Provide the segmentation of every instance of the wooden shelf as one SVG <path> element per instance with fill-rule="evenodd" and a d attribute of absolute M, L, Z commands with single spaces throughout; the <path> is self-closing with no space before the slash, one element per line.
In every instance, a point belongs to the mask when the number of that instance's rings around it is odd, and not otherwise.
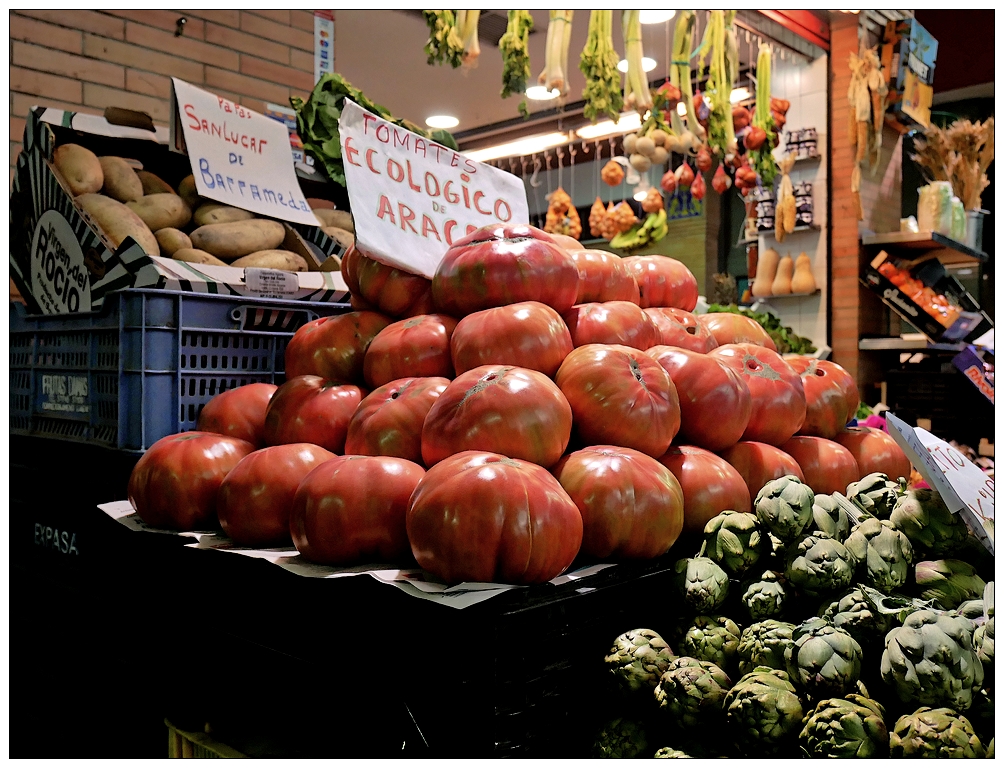
<path fill-rule="evenodd" d="M 767 302 L 775 300 L 781 300 L 801 298 L 820 295 L 822 290 L 818 288 L 814 291 L 806 293 L 797 293 L 783 294 L 774 296 L 756 297 L 754 296 L 751 301 L 744 306 L 749 306 L 758 302 Z"/>
<path fill-rule="evenodd" d="M 795 161 L 796 164 L 800 163 L 804 163 L 813 162 L 821 160 L 822 156 L 821 154 L 817 154 L 804 157 L 797 157 Z"/>
<path fill-rule="evenodd" d="M 757 238 L 743 238 L 738 241 L 736 245 L 743 245 L 758 242 L 759 236 L 763 236 L 767 239 L 777 242 L 773 230 L 759 232 Z M 821 225 L 817 224 L 801 225 L 795 227 L 793 231 L 789 235 L 801 232 L 814 231 L 821 231 Z"/>
<path fill-rule="evenodd" d="M 989 261 L 988 253 L 974 249 L 937 232 L 892 232 L 865 236 L 861 239 L 864 246 L 882 246 L 885 250 L 905 258 L 912 258 L 917 263 L 932 258 L 938 258 L 943 264 L 982 263 Z"/>
<path fill-rule="evenodd" d="M 933 343 L 921 334 L 913 334 L 909 337 L 869 338 L 859 340 L 858 348 L 862 351 L 894 351 L 931 350 L 957 352 L 965 348 L 965 343 Z"/>

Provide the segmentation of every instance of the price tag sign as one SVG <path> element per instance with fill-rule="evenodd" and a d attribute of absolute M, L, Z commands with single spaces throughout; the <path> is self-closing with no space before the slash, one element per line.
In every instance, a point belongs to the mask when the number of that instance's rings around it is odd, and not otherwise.
<path fill-rule="evenodd" d="M 287 128 L 281 123 L 173 77 L 172 100 L 174 108 L 172 127 L 173 143 L 177 146 L 177 124 L 180 124 L 199 195 L 210 199 L 272 218 L 314 226 L 320 226 L 299 186 L 293 165 Z"/>
<path fill-rule="evenodd" d="M 947 443 L 924 429 L 911 427 L 891 413 L 887 411 L 885 415 L 890 434 L 906 453 L 911 462 L 931 486 L 937 490 L 950 510 L 961 515 L 973 533 L 984 545 L 990 553 L 994 555 L 994 480 Z"/>
<path fill-rule="evenodd" d="M 356 246 L 364 253 L 391 266 L 432 279 L 447 249 L 456 241 L 484 225 L 525 223 L 530 219 L 523 182 L 511 174 L 474 161 L 457 152 L 386 121 L 346 99 L 340 118 L 339 129 L 349 200 L 355 224 Z"/>

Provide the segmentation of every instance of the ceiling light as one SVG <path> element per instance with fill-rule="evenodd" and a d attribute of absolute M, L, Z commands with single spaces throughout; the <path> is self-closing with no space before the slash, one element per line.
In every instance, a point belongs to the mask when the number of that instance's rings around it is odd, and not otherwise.
<path fill-rule="evenodd" d="M 455 117 L 447 115 L 435 115 L 427 118 L 425 122 L 428 127 L 439 129 L 448 129 L 453 128 L 459 125 L 459 120 Z"/>
<path fill-rule="evenodd" d="M 604 120 L 592 125 L 583 126 L 575 131 L 579 138 L 586 139 L 594 139 L 607 136 L 623 134 L 637 130 L 641 127 L 641 116 L 636 112 L 621 114 L 616 124 L 610 120 Z"/>
<path fill-rule="evenodd" d="M 549 90 L 544 86 L 539 85 L 528 87 L 525 92 L 527 99 L 545 101 L 557 98 L 560 94 L 559 89 L 553 89 Z"/>
<path fill-rule="evenodd" d="M 749 89 L 744 87 L 740 87 L 732 90 L 730 94 L 730 102 L 734 104 L 744 101 L 750 98 L 751 96 Z"/>
<path fill-rule="evenodd" d="M 677 111 L 678 115 L 682 117 L 687 115 L 687 111 L 686 104 L 681 100 L 677 105 Z"/>
<path fill-rule="evenodd" d="M 527 155 L 542 151 L 548 148 L 568 143 L 568 135 L 563 132 L 553 132 L 546 134 L 539 134 L 503 144 L 462 153 L 471 159 L 482 162 L 494 159 Z"/>
<path fill-rule="evenodd" d="M 642 67 L 645 72 L 649 72 L 656 68 L 657 64 L 656 60 L 648 57 L 643 57 L 642 62 Z M 617 66 L 620 72 L 625 73 L 628 71 L 628 63 L 626 59 L 621 59 Z"/>
<path fill-rule="evenodd" d="M 640 24 L 654 24 L 663 23 L 672 19 L 675 15 L 675 10 L 641 10 L 639 16 Z"/>

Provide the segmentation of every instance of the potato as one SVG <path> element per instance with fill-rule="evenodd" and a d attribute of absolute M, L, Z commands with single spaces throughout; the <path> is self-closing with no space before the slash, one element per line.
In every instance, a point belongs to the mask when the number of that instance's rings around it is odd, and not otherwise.
<path fill-rule="evenodd" d="M 218 203 L 205 202 L 196 209 L 193 218 L 195 225 L 200 226 L 210 224 L 252 220 L 257 217 L 252 212 Z"/>
<path fill-rule="evenodd" d="M 104 183 L 104 176 L 99 159 L 94 153 L 82 146 L 73 143 L 61 145 L 55 149 L 53 157 L 53 164 L 67 183 L 73 196 L 89 193 L 95 193 L 100 191 Z"/>
<path fill-rule="evenodd" d="M 138 214 L 153 232 L 167 227 L 180 228 L 188 224 L 192 216 L 191 210 L 179 196 L 172 193 L 158 193 L 143 196 L 140 200 L 126 204 Z"/>
<path fill-rule="evenodd" d="M 278 249 L 268 249 L 255 252 L 231 262 L 230 266 L 244 268 L 250 267 L 257 268 L 265 268 L 299 272 L 305 272 L 309 270 L 304 258 L 290 251 Z"/>
<path fill-rule="evenodd" d="M 176 251 L 183 249 L 192 249 L 192 243 L 188 235 L 176 228 L 162 228 L 154 232 L 156 238 L 160 247 L 162 254 L 169 256 L 173 256 Z"/>
<path fill-rule="evenodd" d="M 348 211 L 325 209 L 311 209 L 323 226 L 337 227 L 354 234 L 354 227 L 351 215 Z"/>
<path fill-rule="evenodd" d="M 255 220 L 210 224 L 199 227 L 190 236 L 194 247 L 207 251 L 224 260 L 230 260 L 260 251 L 277 248 L 284 241 L 286 231 L 282 224 L 272 220 L 256 219 Z"/>
<path fill-rule="evenodd" d="M 176 251 L 172 254 L 172 258 L 183 262 L 219 266 L 228 266 L 225 262 L 221 261 L 211 254 L 205 251 L 193 248 L 183 248 Z"/>
<path fill-rule="evenodd" d="M 338 227 L 326 226 L 321 228 L 324 233 L 337 242 L 340 246 L 346 250 L 354 245 L 354 235 L 350 232 Z"/>
<path fill-rule="evenodd" d="M 99 158 L 104 177 L 103 193 L 108 196 L 123 203 L 138 200 L 143 196 L 143 185 L 138 175 L 124 158 L 112 156 L 104 156 Z"/>
<path fill-rule="evenodd" d="M 160 256 L 160 250 L 158 242 L 152 231 L 134 211 L 124 204 L 101 194 L 87 193 L 77 197 L 75 201 L 86 214 L 93 220 L 112 246 L 116 249 L 127 236 L 131 236 L 149 255 Z"/>
<path fill-rule="evenodd" d="M 200 197 L 198 193 L 194 177 L 193 175 L 189 175 L 181 180 L 178 186 L 177 193 L 186 203 L 191 209 L 196 210 L 199 206 Z"/>
<path fill-rule="evenodd" d="M 141 170 L 136 172 L 141 181 L 144 195 L 163 193 L 175 194 L 175 190 L 166 182 L 157 175 L 145 170 Z"/>

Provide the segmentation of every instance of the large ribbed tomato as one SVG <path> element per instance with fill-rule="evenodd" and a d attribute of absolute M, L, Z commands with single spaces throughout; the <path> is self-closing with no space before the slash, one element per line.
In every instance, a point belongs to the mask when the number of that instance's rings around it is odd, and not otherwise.
<path fill-rule="evenodd" d="M 350 565 L 375 562 L 394 563 L 407 560 L 410 551 L 406 523 L 409 499 L 426 472 L 418 465 L 396 457 L 340 456 L 320 464 L 304 477 L 297 490 L 291 506 L 289 525 L 294 544 L 302 556 L 309 561 L 333 565 Z"/>
<path fill-rule="evenodd" d="M 883 431 L 872 427 L 853 427 L 837 434 L 834 440 L 849 450 L 856 460 L 861 477 L 879 471 L 895 481 L 901 477 L 909 480 L 911 473 L 911 463 L 905 453 L 890 435 Z"/>
<path fill-rule="evenodd" d="M 579 272 L 578 294 L 575 303 L 580 304 L 595 302 L 620 301 L 629 301 L 635 304 L 640 304 L 640 294 L 637 283 L 620 257 L 607 251 L 586 249 L 569 252 Z"/>
<path fill-rule="evenodd" d="M 699 323 L 696 316 L 689 312 L 675 308 L 651 307 L 644 310 L 660 330 L 660 345 L 678 347 L 696 352 L 706 353 L 717 347 L 718 343 L 708 330 Z"/>
<path fill-rule="evenodd" d="M 768 482 L 792 474 L 804 483 L 804 476 L 797 462 L 790 456 L 778 448 L 760 442 L 742 441 L 719 454 L 740 473 L 747 485 L 751 498 L 756 499 L 758 493 Z"/>
<path fill-rule="evenodd" d="M 363 384 L 363 367 L 365 354 L 370 344 L 377 334 L 393 322 L 391 318 L 379 313 L 367 311 L 356 311 L 312 321 L 300 328 L 289 342 L 285 351 L 285 371 L 287 378 L 305 375 L 315 375 L 330 381 Z"/>
<path fill-rule="evenodd" d="M 218 490 L 224 479 L 238 462 L 254 450 L 254 446 L 246 441 L 213 433 L 193 431 L 163 437 L 154 443 L 134 466 L 128 482 L 128 499 L 144 522 L 152 526 L 187 531 L 217 527 L 216 507 Z"/>
<path fill-rule="evenodd" d="M 270 399 L 277 389 L 277 385 L 266 383 L 253 383 L 222 392 L 213 397 L 202 409 L 198 417 L 197 426 L 198 431 L 212 432 L 245 440 L 259 447 L 264 446 L 263 432 L 265 415 Z"/>
<path fill-rule="evenodd" d="M 659 342 L 660 336 L 658 328 L 648 315 L 637 304 L 626 301 L 610 301 L 602 303 L 589 303 L 576 305 L 564 313 L 563 318 L 570 332 L 573 345 L 579 347 L 589 344 L 620 344 L 644 351 Z"/>
<path fill-rule="evenodd" d="M 268 447 L 255 451 L 242 459 L 228 474 L 219 489 L 217 500 L 217 513 L 221 526 L 230 538 L 240 545 L 266 547 L 281 546 L 290 542 L 290 510 L 298 487 L 305 476 L 318 465 L 335 457 L 331 452 L 310 443 L 298 443 Z"/>
<path fill-rule="evenodd" d="M 572 409 L 557 385 L 541 372 L 512 366 L 488 365 L 467 371 L 450 383 L 430 409 L 422 429 L 422 454 L 425 465 L 430 467 L 452 455 L 467 450 L 491 451 L 549 467 L 558 461 L 568 444 L 572 426 Z"/>
<path fill-rule="evenodd" d="M 708 355 L 720 360 L 743 376 L 751 395 L 752 409 L 749 423 L 743 434 L 742 440 L 762 442 L 779 446 L 798 431 L 805 418 L 806 404 L 801 378 L 778 354 L 755 344 L 726 344 L 715 349 Z"/>
<path fill-rule="evenodd" d="M 346 454 L 393 456 L 422 464 L 421 445 L 421 434 L 425 419 L 433 404 L 449 384 L 449 380 L 442 377 L 405 378 L 390 382 L 376 389 L 362 400 L 349 422 L 344 450 Z"/>
<path fill-rule="evenodd" d="M 624 257 L 623 262 L 638 285 L 640 293 L 640 304 L 643 308 L 652 307 L 674 307 L 691 312 L 696 306 L 698 295 L 698 286 L 696 278 L 686 265 L 674 258 L 658 255 Z"/>
<path fill-rule="evenodd" d="M 420 566 L 448 583 L 473 582 L 497 582 L 515 584 L 533 584 L 549 581 L 564 572 L 573 562 L 582 543 L 583 523 L 578 509 L 555 478 L 541 466 L 493 453 L 466 450 L 441 462 L 430 469 L 412 494 L 407 515 L 407 530 L 413 554 Z"/>
<path fill-rule="evenodd" d="M 718 345 L 746 343 L 755 344 L 776 352 L 777 348 L 774 342 L 761 325 L 751 318 L 735 313 L 725 312 L 721 313 L 710 313 L 697 316 L 698 321 L 715 339 Z"/>
<path fill-rule="evenodd" d="M 752 407 L 749 389 L 741 376 L 719 360 L 706 354 L 669 346 L 656 346 L 646 351 L 668 374 L 676 388 L 680 404 L 681 418 L 679 441 L 714 451 L 720 451 L 738 442 L 749 422 Z"/>
<path fill-rule="evenodd" d="M 802 471 L 805 483 L 817 494 L 845 493 L 848 485 L 859 480 L 862 476 L 855 459 L 849 450 L 836 442 L 819 437 L 795 436 L 782 445 L 781 449 L 795 459 Z"/>
<path fill-rule="evenodd" d="M 650 559 L 664 554 L 679 537 L 683 526 L 683 491 L 674 475 L 654 458 L 629 448 L 614 446 L 593 446 L 572 453 L 562 458 L 552 471 L 579 510 L 583 521 L 582 553 L 595 558 Z"/>
<path fill-rule="evenodd" d="M 561 316 L 552 308 L 535 301 L 528 301 L 484 310 L 470 314 L 460 321 L 451 338 L 452 359 L 457 375 L 483 365 L 510 365 L 540 371 L 551 378 L 573 347 L 570 334 Z"/>
<path fill-rule="evenodd" d="M 684 504 L 684 532 L 693 533 L 703 532 L 705 524 L 712 518 L 726 510 L 749 512 L 751 508 L 751 497 L 745 481 L 738 471 L 722 458 L 701 448 L 684 445 L 671 447 L 667 453 L 658 460 L 675 475 L 683 490 Z"/>
<path fill-rule="evenodd" d="M 287 381 L 277 390 L 270 402 L 265 421 L 264 438 L 267 445 L 279 445 L 293 443 L 312 443 L 336 454 L 343 453 L 349 421 L 367 392 L 354 385 L 331 382 L 316 376 L 298 376 Z"/>
<path fill-rule="evenodd" d="M 675 386 L 661 366 L 643 352 L 623 345 L 590 344 L 573 350 L 558 369 L 555 380 L 571 406 L 578 438 L 586 445 L 615 445 L 632 448 L 653 457 L 663 455 L 680 429 L 680 406 Z"/>
<path fill-rule="evenodd" d="M 524 301 L 539 301 L 562 313 L 574 304 L 578 291 L 578 271 L 569 253 L 555 243 L 547 233 L 528 225 L 497 225 L 484 227 L 457 241 L 447 251 L 432 280 L 432 298 L 441 312 L 460 318 L 477 311 Z"/>
<path fill-rule="evenodd" d="M 412 274 L 384 264 L 360 252 L 357 248 L 353 247 L 343 256 L 340 272 L 352 295 L 357 297 L 376 310 L 392 317 L 400 318 L 431 312 L 431 281 L 420 275 Z"/>
<path fill-rule="evenodd" d="M 848 412 L 848 381 L 853 386 L 853 380 L 843 368 L 829 361 L 821 361 L 807 356 L 787 357 L 786 361 L 801 376 L 806 402 L 806 417 L 797 434 L 822 437 L 832 439 L 845 428 L 848 421 L 854 414 Z"/>
<path fill-rule="evenodd" d="M 408 377 L 443 377 L 452 379 L 454 375 L 450 344 L 452 334 L 457 325 L 457 321 L 445 315 L 433 314 L 423 314 L 393 323 L 378 333 L 367 349 L 364 357 L 363 374 L 367 385 L 374 388 L 398 379 Z"/>

